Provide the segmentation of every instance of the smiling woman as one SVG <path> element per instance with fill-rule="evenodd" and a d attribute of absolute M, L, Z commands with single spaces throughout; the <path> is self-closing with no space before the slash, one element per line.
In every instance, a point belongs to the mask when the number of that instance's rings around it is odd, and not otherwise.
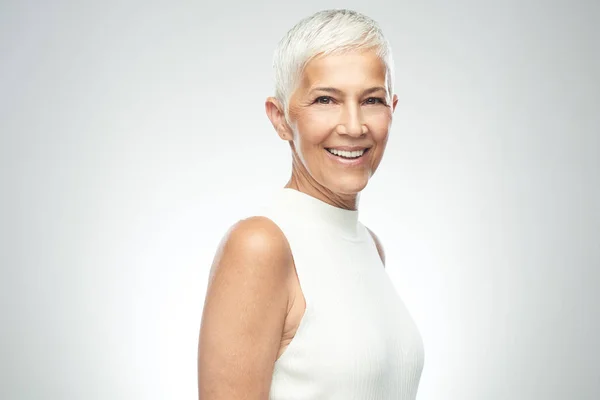
<path fill-rule="evenodd" d="M 233 225 L 222 239 L 212 265 L 200 331 L 198 354 L 198 375 L 199 395 L 201 400 L 242 399 L 272 400 L 355 399 L 415 399 L 424 361 L 423 344 L 418 330 L 384 269 L 385 257 L 383 247 L 377 236 L 358 220 L 359 196 L 381 163 L 398 98 L 393 93 L 391 51 L 377 23 L 364 15 L 348 10 L 326 10 L 303 19 L 280 42 L 275 54 L 276 94 L 265 101 L 266 112 L 280 138 L 289 143 L 292 157 L 292 173 L 288 182 L 262 211 Z"/>

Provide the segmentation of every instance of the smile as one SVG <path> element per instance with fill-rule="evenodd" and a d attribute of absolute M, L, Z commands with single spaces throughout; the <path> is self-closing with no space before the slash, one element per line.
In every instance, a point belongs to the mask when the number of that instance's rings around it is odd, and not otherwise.
<path fill-rule="evenodd" d="M 363 149 L 355 151 L 348 151 L 333 149 L 325 149 L 329 152 L 337 156 L 349 159 L 352 159 L 357 158 L 361 156 L 365 153 L 367 149 Z"/>
<path fill-rule="evenodd" d="M 369 152 L 370 148 L 368 148 L 352 151 L 347 151 L 329 148 L 325 148 L 326 151 L 329 158 L 342 164 L 345 165 L 353 166 L 362 164 L 365 159 L 366 159 L 365 155 Z"/>

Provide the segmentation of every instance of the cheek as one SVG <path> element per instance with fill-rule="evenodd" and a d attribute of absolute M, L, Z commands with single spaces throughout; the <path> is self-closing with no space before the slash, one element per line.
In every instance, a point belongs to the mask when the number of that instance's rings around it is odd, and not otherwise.
<path fill-rule="evenodd" d="M 383 151 L 387 144 L 389 136 L 388 130 L 384 128 L 372 134 L 375 145 Z"/>
<path fill-rule="evenodd" d="M 391 125 L 391 116 L 387 113 L 381 113 L 377 115 L 373 115 L 369 120 L 368 125 L 370 128 L 371 134 L 375 142 L 379 144 L 387 142 L 389 132 Z"/>
<path fill-rule="evenodd" d="M 335 125 L 331 116 L 324 113 L 308 113 L 297 120 L 297 130 L 296 134 L 301 146 L 305 151 L 311 149 L 311 147 L 321 146 L 331 134 Z"/>

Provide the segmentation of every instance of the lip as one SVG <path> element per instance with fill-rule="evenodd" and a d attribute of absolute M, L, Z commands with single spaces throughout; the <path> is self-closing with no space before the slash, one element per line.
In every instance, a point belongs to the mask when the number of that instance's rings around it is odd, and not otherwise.
<path fill-rule="evenodd" d="M 360 147 L 353 146 L 355 147 L 327 147 L 330 148 L 349 151 L 354 151 L 364 149 L 368 150 L 362 155 L 358 158 L 354 159 L 344 159 L 335 155 L 331 153 L 326 149 L 324 150 L 329 158 L 333 161 L 341 165 L 351 167 L 355 166 L 359 166 L 365 164 L 367 159 L 367 155 L 369 152 L 370 148 Z M 345 150 L 348 148 L 352 149 L 354 150 Z"/>
<path fill-rule="evenodd" d="M 346 151 L 356 151 L 371 148 L 368 146 L 337 146 L 333 147 L 325 147 L 328 149 L 332 149 Z"/>

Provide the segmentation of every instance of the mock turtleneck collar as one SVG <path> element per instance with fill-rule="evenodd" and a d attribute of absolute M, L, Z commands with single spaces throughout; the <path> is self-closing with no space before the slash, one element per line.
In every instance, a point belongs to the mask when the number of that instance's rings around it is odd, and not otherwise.
<path fill-rule="evenodd" d="M 344 237 L 351 240 L 361 240 L 362 236 L 358 221 L 359 211 L 345 209 L 332 205 L 305 193 L 292 188 L 285 187 L 281 189 L 280 196 L 285 206 L 290 208 L 290 210 L 302 218 L 306 218 L 307 221 L 316 221 L 329 226 L 337 231 Z"/>

